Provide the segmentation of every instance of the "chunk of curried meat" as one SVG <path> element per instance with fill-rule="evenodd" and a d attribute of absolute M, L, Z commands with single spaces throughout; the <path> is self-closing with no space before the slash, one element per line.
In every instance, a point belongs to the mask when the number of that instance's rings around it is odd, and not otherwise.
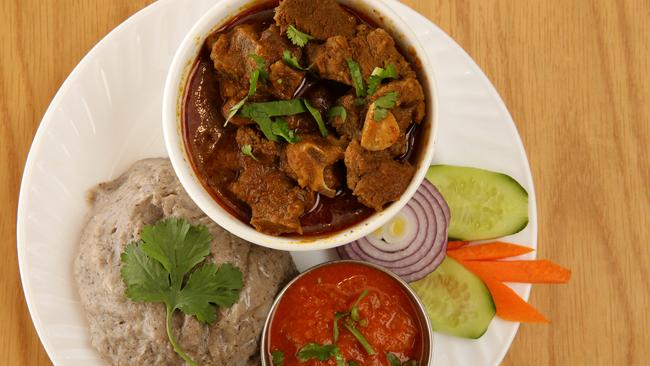
<path fill-rule="evenodd" d="M 259 231 L 271 235 L 280 235 L 286 233 L 302 233 L 300 218 L 311 205 L 307 204 L 309 193 L 301 189 L 283 172 L 273 166 L 267 166 L 250 158 L 251 161 L 246 164 L 237 181 L 232 184 L 230 188 L 235 195 L 250 206 L 252 211 L 251 224 Z"/>
<path fill-rule="evenodd" d="M 357 22 L 356 18 L 340 6 L 336 0 L 282 0 L 276 10 L 275 21 L 284 34 L 291 24 L 299 30 L 312 36 L 318 40 L 324 41 L 333 36 L 339 35 L 350 36 L 354 35 Z"/>
<path fill-rule="evenodd" d="M 268 165 L 273 165 L 278 159 L 280 155 L 280 149 L 278 144 L 265 138 L 255 129 L 248 127 L 242 127 L 237 129 L 236 140 L 240 153 L 243 146 L 247 145 L 251 146 L 251 152 L 259 162 Z M 244 160 L 252 160 L 253 158 L 242 153 L 241 156 Z"/>
<path fill-rule="evenodd" d="M 345 119 L 341 116 L 335 116 L 330 119 L 330 123 L 343 138 L 347 140 L 351 140 L 360 136 L 360 133 L 362 129 L 362 120 L 360 116 L 362 115 L 363 107 L 356 104 L 357 99 L 354 95 L 348 94 L 338 99 L 336 105 L 345 108 Z"/>
<path fill-rule="evenodd" d="M 410 183 L 415 172 L 415 168 L 411 164 L 394 161 L 388 152 L 370 152 L 362 148 L 358 141 L 354 140 L 350 143 L 345 152 L 345 163 L 347 170 L 347 180 L 348 186 L 358 198 L 361 203 L 380 212 L 386 204 L 399 199 Z"/>
<path fill-rule="evenodd" d="M 210 56 L 214 64 L 220 87 L 221 96 L 228 100 L 228 104 L 232 106 L 241 100 L 240 94 L 248 92 L 251 73 L 258 68 L 256 61 L 250 55 L 254 54 L 260 56 L 264 61 L 266 69 L 281 59 L 284 51 L 288 50 L 295 56 L 299 58 L 302 54 L 301 49 L 291 45 L 287 39 L 281 35 L 278 27 L 274 25 L 260 33 L 258 27 L 251 24 L 242 24 L 235 27 L 229 31 L 220 35 L 214 40 Z M 257 86 L 257 91 L 251 100 L 262 101 L 270 99 L 273 90 L 264 83 L 260 81 Z M 228 110 L 224 108 L 223 114 L 227 118 Z"/>
<path fill-rule="evenodd" d="M 334 164 L 344 157 L 344 150 L 338 141 L 332 138 L 327 139 L 316 136 L 303 136 L 303 140 L 297 143 L 288 145 L 286 149 L 286 153 L 288 170 L 292 172 L 291 176 L 295 177 L 301 187 L 316 191 L 328 197 L 334 197 L 339 184 L 336 180 L 336 175 L 332 168 Z"/>
<path fill-rule="evenodd" d="M 313 65 L 313 70 L 323 78 L 336 81 L 348 85 L 353 85 L 347 60 L 352 59 L 359 63 L 364 80 L 368 80 L 375 68 L 380 67 L 384 68 L 392 64 L 400 76 L 406 78 L 415 78 L 415 73 L 408 62 L 397 49 L 393 38 L 383 29 L 371 29 L 364 25 L 357 27 L 357 34 L 353 37 L 338 36 L 329 38 L 323 45 L 311 44 L 307 46 L 307 55 L 309 63 Z"/>
<path fill-rule="evenodd" d="M 242 169 L 237 180 L 230 186 L 230 190 L 241 200 L 250 206 L 252 211 L 251 224 L 259 231 L 272 235 L 278 235 L 286 233 L 302 233 L 300 218 L 306 210 L 313 205 L 314 198 L 312 193 L 299 188 L 282 170 L 277 167 L 281 152 L 277 143 L 266 139 L 254 129 L 246 127 L 242 127 L 237 130 L 236 140 L 240 150 L 243 145 L 250 145 L 255 159 L 242 153 L 240 159 Z"/>
<path fill-rule="evenodd" d="M 294 69 L 285 64 L 283 61 L 276 61 L 270 68 L 270 72 L 269 79 L 273 87 L 272 91 L 274 95 L 281 99 L 287 100 L 292 99 L 294 95 L 303 82 L 305 76 L 305 72 Z"/>

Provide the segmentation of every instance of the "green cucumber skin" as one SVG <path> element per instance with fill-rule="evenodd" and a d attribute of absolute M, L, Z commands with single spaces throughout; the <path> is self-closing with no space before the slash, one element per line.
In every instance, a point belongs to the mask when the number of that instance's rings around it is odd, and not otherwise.
<path fill-rule="evenodd" d="M 451 211 L 451 221 L 449 229 L 449 239 L 460 240 L 468 241 L 493 239 L 514 234 L 524 229 L 528 224 L 528 193 L 517 181 L 508 175 L 475 168 L 444 165 L 435 165 L 430 167 L 427 173 L 427 179 L 436 186 L 448 203 Z M 500 199 L 497 205 L 479 201 L 472 201 L 473 195 L 455 193 L 459 185 L 479 185 L 480 194 L 488 194 L 487 190 L 493 191 L 491 198 L 496 195 Z M 463 222 L 460 218 L 459 211 L 471 217 L 480 217 L 480 222 Z M 500 217 L 496 214 L 480 214 L 485 210 L 492 212 L 501 212 Z"/>
<path fill-rule="evenodd" d="M 434 331 L 454 336 L 471 339 L 479 339 L 488 329 L 490 324 L 496 313 L 496 308 L 489 290 L 482 280 L 448 256 L 436 270 L 423 279 L 410 284 L 422 301 L 429 317 Z M 441 304 L 444 300 L 448 300 L 452 291 L 456 290 L 459 286 L 465 286 L 467 290 L 463 295 L 467 294 L 464 306 L 458 308 L 465 310 L 469 309 L 469 313 L 464 313 L 465 321 L 454 324 L 456 322 L 435 310 L 442 308 L 447 314 L 454 305 L 460 305 L 451 301 Z M 440 276 L 456 280 L 449 290 L 436 282 L 436 276 Z"/>

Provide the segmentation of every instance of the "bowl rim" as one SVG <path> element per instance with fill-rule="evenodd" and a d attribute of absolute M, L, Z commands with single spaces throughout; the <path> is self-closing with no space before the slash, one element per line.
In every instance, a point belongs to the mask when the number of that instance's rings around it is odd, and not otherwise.
<path fill-rule="evenodd" d="M 180 114 L 186 84 L 197 56 L 207 36 L 244 10 L 264 1 L 262 0 L 221 0 L 200 18 L 188 32 L 175 53 L 167 75 L 163 94 L 162 123 L 165 146 L 175 172 L 181 184 L 195 204 L 216 223 L 232 234 L 255 244 L 274 249 L 288 251 L 307 251 L 329 249 L 355 241 L 373 232 L 385 224 L 401 210 L 413 196 L 424 179 L 433 156 L 437 138 L 439 112 L 437 85 L 431 62 L 417 36 L 407 23 L 382 0 L 338 0 L 342 3 L 356 9 L 367 8 L 360 11 L 366 14 L 381 17 L 382 27 L 389 29 L 391 34 L 407 46 L 419 63 L 418 78 L 423 84 L 428 101 L 428 113 L 424 123 L 429 122 L 426 138 L 426 146 L 421 152 L 414 176 L 399 200 L 392 203 L 381 212 L 376 212 L 357 224 L 340 231 L 312 237 L 273 236 L 259 232 L 250 225 L 239 220 L 221 206 L 207 191 L 194 170 L 188 156 L 183 135 Z"/>
<path fill-rule="evenodd" d="M 269 328 L 272 322 L 277 307 L 285 294 L 296 282 L 307 274 L 317 269 L 328 266 L 347 263 L 360 265 L 372 268 L 381 272 L 387 275 L 397 282 L 410 300 L 416 311 L 419 319 L 425 329 L 425 333 L 428 341 L 422 337 L 423 350 L 428 350 L 428 358 L 427 363 L 422 365 L 431 365 L 433 361 L 434 339 L 434 333 L 431 326 L 431 322 L 425 307 L 420 298 L 412 287 L 399 276 L 387 269 L 373 263 L 363 261 L 346 259 L 342 259 L 321 263 L 311 267 L 299 274 L 286 284 L 276 296 L 267 314 L 262 331 L 260 342 L 260 359 L 262 366 L 273 366 L 267 359 L 268 355 L 266 351 L 266 346 Z"/>

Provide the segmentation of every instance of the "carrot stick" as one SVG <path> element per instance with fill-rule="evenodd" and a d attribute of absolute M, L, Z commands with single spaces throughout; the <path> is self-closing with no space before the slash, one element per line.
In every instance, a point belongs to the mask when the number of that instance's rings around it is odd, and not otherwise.
<path fill-rule="evenodd" d="M 496 314 L 504 320 L 520 322 L 539 323 L 549 323 L 549 321 L 533 307 L 522 299 L 509 287 L 497 280 L 488 276 L 484 278 L 482 275 L 478 275 L 483 279 L 491 294 L 496 307 Z"/>
<path fill-rule="evenodd" d="M 467 246 L 448 251 L 449 256 L 457 260 L 489 260 L 500 259 L 522 255 L 533 251 L 533 248 L 502 242 L 493 242 L 491 243 Z"/>
<path fill-rule="evenodd" d="M 495 280 L 507 282 L 534 283 L 564 283 L 568 282 L 571 276 L 571 271 L 547 260 L 531 260 L 529 261 L 463 261 L 462 264 L 471 271 L 489 274 Z"/>
<path fill-rule="evenodd" d="M 460 248 L 468 244 L 468 242 L 460 241 L 449 241 L 447 244 L 447 250 L 452 250 Z"/>

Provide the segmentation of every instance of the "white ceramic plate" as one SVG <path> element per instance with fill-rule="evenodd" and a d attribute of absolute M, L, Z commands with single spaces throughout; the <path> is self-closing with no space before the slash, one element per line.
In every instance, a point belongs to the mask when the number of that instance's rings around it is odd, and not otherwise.
<path fill-rule="evenodd" d="M 20 195 L 17 222 L 17 240 L 20 269 L 26 300 L 36 329 L 47 352 L 55 365 L 103 365 L 102 360 L 90 345 L 88 329 L 72 275 L 72 265 L 87 208 L 85 192 L 99 182 L 115 178 L 136 160 L 148 157 L 166 156 L 161 129 L 161 98 L 167 69 L 178 44 L 194 22 L 213 4 L 214 0 L 160 0 L 132 17 L 109 34 L 82 60 L 65 82 L 51 103 L 38 130 L 26 164 Z M 530 223 L 524 231 L 509 239 L 536 248 L 537 225 L 534 189 L 526 155 L 512 119 L 500 98 L 488 80 L 467 54 L 448 36 L 425 18 L 400 3 L 389 0 L 399 14 L 403 16 L 421 38 L 434 64 L 440 99 L 440 124 L 435 162 L 473 166 L 500 171 L 510 175 L 523 184 L 530 194 Z M 478 341 L 466 340 L 435 334 L 434 365 L 496 365 L 503 359 L 519 325 L 495 319 L 486 334 Z M 331 252 L 294 253 L 294 257 L 300 270 L 335 256 Z M 518 284 L 514 289 L 527 299 L 531 286 Z"/>

